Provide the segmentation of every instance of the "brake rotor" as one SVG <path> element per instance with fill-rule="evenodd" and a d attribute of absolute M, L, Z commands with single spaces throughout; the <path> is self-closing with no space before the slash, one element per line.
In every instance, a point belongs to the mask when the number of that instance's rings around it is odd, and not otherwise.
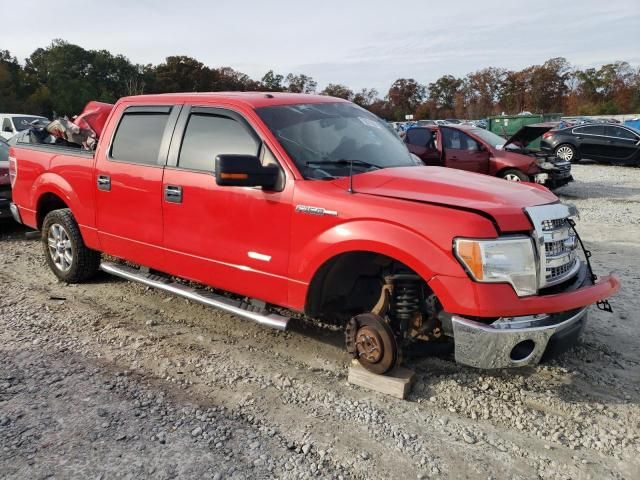
<path fill-rule="evenodd" d="M 398 351 L 396 339 L 391 329 L 383 318 L 373 313 L 366 313 L 353 317 L 347 325 L 346 334 L 347 351 L 366 369 L 377 374 L 384 374 L 394 367 L 398 360 Z"/>

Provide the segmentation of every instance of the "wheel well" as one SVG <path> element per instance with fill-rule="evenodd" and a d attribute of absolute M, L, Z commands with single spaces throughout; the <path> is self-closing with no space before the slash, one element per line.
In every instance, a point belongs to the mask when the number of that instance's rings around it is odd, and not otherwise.
<path fill-rule="evenodd" d="M 305 308 L 305 313 L 309 315 L 334 324 L 342 324 L 355 315 L 371 310 L 379 299 L 384 280 L 384 276 L 394 271 L 411 271 L 406 265 L 387 256 L 372 252 L 364 251 L 354 251 L 337 255 L 324 263 L 315 274 L 311 282 L 308 290 Z"/>
<path fill-rule="evenodd" d="M 44 193 L 39 199 L 37 205 L 36 212 L 37 228 L 41 229 L 44 219 L 48 213 L 54 210 L 68 208 L 66 204 L 61 198 L 56 195 L 52 193 Z"/>

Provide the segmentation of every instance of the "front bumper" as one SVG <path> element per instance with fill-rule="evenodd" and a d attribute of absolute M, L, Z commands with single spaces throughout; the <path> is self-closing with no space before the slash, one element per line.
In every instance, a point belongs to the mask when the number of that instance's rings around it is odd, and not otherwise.
<path fill-rule="evenodd" d="M 467 278 L 436 276 L 429 283 L 430 288 L 436 293 L 445 311 L 454 312 L 459 316 L 492 318 L 505 317 L 519 317 L 528 315 L 560 313 L 585 307 L 596 302 L 610 297 L 619 290 L 620 282 L 615 276 L 601 276 L 595 284 L 581 280 L 578 275 L 575 282 L 572 286 L 565 288 L 555 287 L 542 294 L 525 297 L 518 297 L 510 284 L 494 284 L 473 282 Z"/>
<path fill-rule="evenodd" d="M 557 159 L 555 160 L 546 162 L 540 167 L 542 171 L 541 173 L 535 176 L 537 183 L 542 183 L 549 188 L 554 188 L 562 186 L 574 180 L 573 179 L 571 171 L 571 163 L 567 161 Z M 538 180 L 539 176 L 542 181 Z"/>
<path fill-rule="evenodd" d="M 541 359 L 560 353 L 575 344 L 584 326 L 587 316 L 587 307 L 559 314 L 505 318 L 501 318 L 490 324 L 485 324 L 460 316 L 452 316 L 452 323 L 455 348 L 455 358 L 458 363 L 478 368 L 489 369 L 525 366 L 539 363 Z"/>

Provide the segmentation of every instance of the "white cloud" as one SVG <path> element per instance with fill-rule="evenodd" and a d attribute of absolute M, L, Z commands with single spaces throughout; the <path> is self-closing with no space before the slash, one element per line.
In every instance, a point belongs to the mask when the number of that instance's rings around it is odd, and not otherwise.
<path fill-rule="evenodd" d="M 123 54 L 138 63 L 159 63 L 165 56 L 180 54 L 192 56 L 210 66 L 229 65 L 259 79 L 269 68 L 284 74 L 292 70 L 313 75 L 321 86 L 331 82 L 345 83 L 353 88 L 374 87 L 383 92 L 397 77 L 411 77 L 426 84 L 445 74 L 461 75 L 488 66 L 518 69 L 558 56 L 563 56 L 576 65 L 591 65 L 620 60 L 640 64 L 640 4 L 637 0 L 562 2 L 547 0 L 528 1 L 460 0 L 453 2 L 395 2 L 379 0 L 304 2 L 298 0 L 230 2 L 145 0 L 137 2 L 118 0 L 88 6 L 79 0 L 59 0 L 50 9 L 43 5 L 32 8 L 21 22 L 4 22 L 0 47 L 23 59 L 36 48 L 48 45 L 53 38 L 62 38 L 87 48 L 104 49 Z M 30 22 L 25 31 L 24 21 Z"/>

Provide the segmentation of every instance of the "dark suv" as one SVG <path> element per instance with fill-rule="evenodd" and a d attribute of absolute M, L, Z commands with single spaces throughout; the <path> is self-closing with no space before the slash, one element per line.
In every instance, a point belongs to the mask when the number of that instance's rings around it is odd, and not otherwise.
<path fill-rule="evenodd" d="M 551 152 L 560 158 L 573 162 L 578 161 L 582 158 L 623 164 L 640 165 L 640 132 L 629 127 L 616 124 L 585 124 L 551 131 L 543 134 L 540 146 L 543 151 Z"/>

